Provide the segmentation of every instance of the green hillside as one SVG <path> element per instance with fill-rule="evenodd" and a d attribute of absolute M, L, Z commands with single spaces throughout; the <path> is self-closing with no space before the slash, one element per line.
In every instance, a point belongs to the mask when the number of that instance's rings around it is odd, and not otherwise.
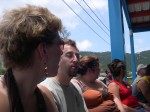
<path fill-rule="evenodd" d="M 102 53 L 98 52 L 80 52 L 80 53 L 82 56 L 87 55 L 96 55 L 100 60 L 101 68 L 101 72 L 104 72 L 107 68 L 108 70 L 107 66 L 108 62 L 109 64 L 111 60 L 111 52 L 100 52 Z M 145 51 L 138 53 L 135 54 L 135 57 L 137 65 L 141 63 L 147 65 L 145 64 L 150 64 L 150 60 L 149 62 L 150 56 L 150 50 L 146 50 L 148 51 Z M 131 55 L 128 53 L 127 52 L 125 56 L 126 58 L 127 71 L 130 72 L 131 70 Z M 2 66 L 1 57 L 0 60 L 0 74 L 3 74 L 4 72 L 4 70 Z"/>
<path fill-rule="evenodd" d="M 104 72 L 107 68 L 107 64 L 110 63 L 111 59 L 111 52 L 101 52 L 103 53 L 97 52 L 80 52 L 80 53 L 82 56 L 87 55 L 95 55 L 100 59 L 101 69 L 102 67 L 101 71 Z M 147 65 L 145 64 L 149 64 L 150 63 L 149 58 L 150 60 L 150 50 L 146 50 L 148 51 L 145 51 L 138 53 L 135 54 L 136 63 L 137 65 L 141 63 Z M 127 71 L 131 71 L 131 54 L 127 53 L 126 53 L 125 57 L 126 59 Z"/>

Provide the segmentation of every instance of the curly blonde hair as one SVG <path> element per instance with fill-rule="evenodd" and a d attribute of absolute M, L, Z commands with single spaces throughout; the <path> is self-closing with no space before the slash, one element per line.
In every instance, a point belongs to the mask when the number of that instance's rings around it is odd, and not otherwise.
<path fill-rule="evenodd" d="M 59 31 L 61 31 L 62 25 L 61 20 L 53 14 L 46 8 L 41 7 L 32 5 L 27 5 L 24 7 L 18 8 L 7 11 L 4 15 L 0 23 L 0 53 L 2 57 L 3 61 L 4 67 L 8 68 L 12 68 L 18 66 L 20 67 L 29 66 L 32 64 L 33 54 L 35 49 L 38 45 L 39 43 L 43 42 L 49 45 L 52 43 L 54 38 L 59 35 Z"/>

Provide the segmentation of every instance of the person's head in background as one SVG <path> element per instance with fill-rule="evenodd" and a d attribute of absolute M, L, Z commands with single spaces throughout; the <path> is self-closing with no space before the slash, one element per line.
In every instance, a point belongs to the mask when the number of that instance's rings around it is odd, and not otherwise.
<path fill-rule="evenodd" d="M 146 71 L 146 73 L 145 74 L 149 76 L 150 76 L 150 64 L 148 64 L 145 69 Z"/>
<path fill-rule="evenodd" d="M 112 80 L 112 76 L 111 72 L 106 70 L 105 72 L 106 74 L 106 78 L 109 78 L 107 79 Z"/>
<path fill-rule="evenodd" d="M 79 51 L 76 45 L 76 42 L 75 41 L 70 39 L 64 38 L 63 41 L 64 41 L 64 45 L 63 54 L 62 53 L 61 58 L 59 64 L 58 74 L 64 74 L 62 75 L 66 74 L 71 78 L 75 76 L 76 76 L 78 68 L 79 56 Z"/>
<path fill-rule="evenodd" d="M 108 67 L 114 78 L 119 77 L 121 77 L 123 79 L 125 75 L 126 69 L 125 63 L 121 60 L 119 59 L 114 59 L 110 64 L 109 62 Z"/>
<path fill-rule="evenodd" d="M 139 64 L 137 67 L 137 75 L 141 76 L 141 77 L 145 75 L 145 68 L 146 66 L 142 64 Z"/>
<path fill-rule="evenodd" d="M 95 56 L 90 55 L 88 56 L 84 56 L 80 58 L 79 69 L 78 68 L 78 73 L 81 77 L 85 77 L 86 79 L 87 80 L 91 82 L 93 82 L 99 77 L 100 71 L 99 59 Z"/>
<path fill-rule="evenodd" d="M 61 20 L 54 15 L 50 12 L 49 12 L 47 8 L 40 7 L 31 5 L 27 5 L 27 6 L 20 8 L 13 9 L 5 13 L 2 20 L 0 24 L 0 49 L 3 61 L 4 67 L 7 69 L 17 69 L 15 68 L 23 69 L 28 68 L 35 64 L 35 63 L 40 64 L 41 64 L 41 68 L 47 67 L 47 71 L 50 76 L 54 76 L 57 72 L 58 64 L 60 57 L 62 53 L 61 46 L 62 42 L 59 36 L 59 30 L 60 32 L 62 27 Z M 39 58 L 38 62 L 34 62 L 38 60 L 35 58 Z M 43 69 L 41 72 L 44 71 Z"/>

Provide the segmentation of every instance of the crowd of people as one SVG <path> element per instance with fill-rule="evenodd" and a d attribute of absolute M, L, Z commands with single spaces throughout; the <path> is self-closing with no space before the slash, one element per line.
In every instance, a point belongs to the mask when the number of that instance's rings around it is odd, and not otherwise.
<path fill-rule="evenodd" d="M 110 92 L 113 93 L 114 97 L 114 99 L 115 103 L 119 106 L 118 107 L 121 111 L 122 112 L 148 112 L 149 110 L 139 103 L 138 98 L 137 100 L 136 96 L 132 95 L 132 88 L 128 83 L 123 80 L 124 76 L 125 78 L 126 70 L 126 66 L 124 62 L 118 59 L 114 59 L 109 65 L 108 63 L 108 68 L 109 68 L 112 74 L 113 78 L 113 80 L 111 80 L 109 85 L 108 86 Z"/>
<path fill-rule="evenodd" d="M 150 63 L 146 66 L 142 64 L 138 65 L 137 70 L 137 77 L 133 83 L 132 86 L 123 80 L 126 75 L 126 66 L 123 60 L 117 59 L 112 60 L 108 65 L 109 71 L 106 71 L 108 82 L 104 83 L 98 78 L 101 71 L 100 60 L 95 56 L 91 55 L 81 56 L 80 58 L 79 50 L 76 45 L 76 41 L 66 38 L 62 39 L 60 36 L 62 29 L 62 24 L 61 20 L 46 8 L 32 5 L 26 5 L 28 6 L 8 10 L 4 15 L 0 23 L 0 52 L 4 66 L 6 70 L 5 74 L 0 79 L 0 112 L 150 112 Z"/>

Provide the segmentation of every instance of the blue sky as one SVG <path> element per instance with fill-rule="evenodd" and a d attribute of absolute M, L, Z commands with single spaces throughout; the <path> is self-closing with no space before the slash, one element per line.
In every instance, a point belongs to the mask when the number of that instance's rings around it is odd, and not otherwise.
<path fill-rule="evenodd" d="M 108 5 L 107 0 L 85 0 L 86 2 L 98 17 L 98 18 L 93 14 L 84 2 L 83 0 L 65 0 L 65 1 L 82 19 L 81 21 L 81 19 L 68 8 L 63 1 L 64 0 L 4 0 L 6 1 L 1 1 L 0 6 L 0 19 L 2 16 L 4 11 L 15 7 L 19 7 L 24 5 L 27 4 L 32 4 L 46 7 L 53 13 L 60 18 L 61 18 L 63 24 L 66 28 L 71 34 L 70 38 L 76 41 L 80 51 L 105 52 L 111 50 L 110 45 L 110 41 L 109 30 L 109 22 Z M 134 34 L 135 52 L 140 52 L 146 50 L 150 50 L 150 44 L 149 46 L 150 39 L 149 34 L 150 36 L 150 32 L 145 32 L 143 33 L 138 33 Z M 129 33 L 126 21 L 124 21 L 125 31 L 125 51 L 129 53 L 130 53 L 130 48 Z M 94 31 L 91 30 L 82 20 L 84 20 Z M 81 5 L 88 13 L 88 14 L 79 6 Z M 102 20 L 103 24 L 99 21 Z M 94 18 L 96 22 L 93 21 Z M 104 24 L 106 25 L 104 27 L 103 23 Z M 90 16 L 87 15 L 89 14 Z M 93 19 L 90 18 L 92 17 Z"/>

